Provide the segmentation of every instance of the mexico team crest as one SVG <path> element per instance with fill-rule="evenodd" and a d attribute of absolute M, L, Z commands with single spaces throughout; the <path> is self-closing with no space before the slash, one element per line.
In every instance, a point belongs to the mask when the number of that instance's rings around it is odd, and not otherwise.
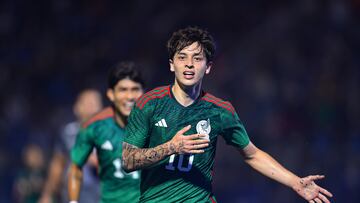
<path fill-rule="evenodd" d="M 207 135 L 206 139 L 209 139 L 209 135 L 211 131 L 210 119 L 206 119 L 208 120 L 202 120 L 197 123 L 196 128 L 198 134 L 203 134 Z"/>

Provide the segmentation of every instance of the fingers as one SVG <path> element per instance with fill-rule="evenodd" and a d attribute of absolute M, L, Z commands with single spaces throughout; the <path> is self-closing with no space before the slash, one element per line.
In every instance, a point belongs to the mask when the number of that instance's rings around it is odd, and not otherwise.
<path fill-rule="evenodd" d="M 191 145 L 187 148 L 190 150 L 194 150 L 206 148 L 208 145 L 207 143 L 203 144 Z"/>
<path fill-rule="evenodd" d="M 330 202 L 325 196 L 320 193 L 319 193 L 318 197 L 325 203 L 330 203 Z"/>
<path fill-rule="evenodd" d="M 204 150 L 191 150 L 187 153 L 190 154 L 199 154 L 204 153 Z"/>
<path fill-rule="evenodd" d="M 185 140 L 184 142 L 183 153 L 189 153 L 193 154 L 204 153 L 204 148 L 208 147 L 209 145 L 209 140 L 206 140 L 199 139 L 195 140 Z"/>
<path fill-rule="evenodd" d="M 314 200 L 310 200 L 309 203 L 315 203 L 315 201 Z"/>
<path fill-rule="evenodd" d="M 320 190 L 319 191 L 329 197 L 332 197 L 333 196 L 332 193 L 331 193 L 325 189 L 321 187 L 319 187 Z"/>
<path fill-rule="evenodd" d="M 311 175 L 305 178 L 308 178 L 313 181 L 316 180 L 322 179 L 326 177 L 323 175 Z"/>
<path fill-rule="evenodd" d="M 190 140 L 192 141 L 188 141 L 187 143 L 184 147 L 185 152 L 188 153 L 202 153 L 204 152 L 204 148 L 208 147 L 209 145 L 208 141 L 206 140 Z"/>
<path fill-rule="evenodd" d="M 209 143 L 209 140 L 199 139 L 195 140 L 189 140 L 188 139 L 187 144 L 194 145 L 202 144 Z"/>
<path fill-rule="evenodd" d="M 208 135 L 200 134 L 191 134 L 193 135 L 188 135 L 184 136 L 184 139 L 190 140 L 194 140 L 203 138 L 207 136 Z M 203 140 L 208 140 L 206 139 L 205 139 Z"/>
<path fill-rule="evenodd" d="M 187 125 L 189 126 L 186 126 L 180 130 L 179 130 L 177 134 L 183 134 L 189 130 L 191 129 L 191 125 Z"/>
<path fill-rule="evenodd" d="M 322 201 L 318 198 L 316 198 L 314 199 L 316 203 L 322 203 Z"/>

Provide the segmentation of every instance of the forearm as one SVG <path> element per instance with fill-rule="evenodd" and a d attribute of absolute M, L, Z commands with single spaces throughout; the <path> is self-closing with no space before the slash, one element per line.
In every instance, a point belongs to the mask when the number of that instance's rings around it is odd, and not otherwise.
<path fill-rule="evenodd" d="M 50 164 L 46 182 L 43 190 L 42 195 L 52 196 L 55 191 L 56 191 L 60 184 L 63 171 L 64 167 L 64 158 L 60 155 L 54 155 L 54 157 L 51 162 Z"/>
<path fill-rule="evenodd" d="M 146 168 L 154 164 L 175 153 L 176 152 L 175 147 L 176 146 L 170 143 L 172 142 L 168 142 L 153 148 L 138 148 L 133 145 L 132 145 L 125 142 L 123 144 L 123 150 L 122 157 L 123 165 L 122 163 L 123 169 L 127 172 L 129 172 L 137 170 Z"/>
<path fill-rule="evenodd" d="M 69 174 L 68 177 L 68 188 L 69 200 L 72 201 L 78 201 L 81 187 L 82 179 L 82 172 L 80 168 L 74 164 L 72 164 L 70 168 Z"/>
<path fill-rule="evenodd" d="M 244 160 L 253 168 L 262 174 L 270 178 L 287 186 L 292 188 L 295 184 L 300 178 L 288 170 L 286 169 L 268 154 L 261 150 L 257 149 L 255 153 L 249 157 L 248 157 Z"/>

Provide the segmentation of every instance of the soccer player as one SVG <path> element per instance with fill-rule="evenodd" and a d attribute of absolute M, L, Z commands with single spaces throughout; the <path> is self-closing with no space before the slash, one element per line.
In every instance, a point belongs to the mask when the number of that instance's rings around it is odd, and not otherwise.
<path fill-rule="evenodd" d="M 239 150 L 243 156 L 246 163 L 259 172 L 293 189 L 302 197 L 311 203 L 320 202 L 329 202 L 326 196 L 333 196 L 328 191 L 318 186 L 314 181 L 325 177 L 321 175 L 316 175 L 300 178 L 283 167 L 269 155 L 258 148 L 250 141 L 244 127 L 232 105 L 202 90 L 202 82 L 204 75 L 209 74 L 212 67 L 215 48 L 213 39 L 207 31 L 194 27 L 190 27 L 174 32 L 167 45 L 169 56 L 170 69 L 175 75 L 174 84 L 157 88 L 145 94 L 137 100 L 136 104 L 129 117 L 123 148 L 123 167 L 126 172 L 142 169 L 140 202 L 216 202 L 211 189 L 212 173 L 216 148 L 217 136 L 222 135 L 226 142 Z"/>
<path fill-rule="evenodd" d="M 78 135 L 74 147 L 72 148 L 71 155 L 72 164 L 69 174 L 68 186 L 70 202 L 77 202 L 81 185 L 82 171 L 81 169 L 91 152 L 95 147 L 99 163 L 99 173 L 101 189 L 101 202 L 106 203 L 137 202 L 139 198 L 140 176 L 139 172 L 135 171 L 131 173 L 127 173 L 122 170 L 121 163 L 122 144 L 124 133 L 124 129 L 127 124 L 127 118 L 130 113 L 135 102 L 143 93 L 144 82 L 134 63 L 130 62 L 123 62 L 116 65 L 109 73 L 107 95 L 112 104 L 111 106 L 106 108 L 87 121 Z"/>
<path fill-rule="evenodd" d="M 65 184 L 67 177 L 66 171 L 68 171 L 70 164 L 70 151 L 75 142 L 76 136 L 79 131 L 81 123 L 88 119 L 103 108 L 101 95 L 98 90 L 92 89 L 84 89 L 79 93 L 73 106 L 73 112 L 76 117 L 76 121 L 71 122 L 65 125 L 60 134 L 55 145 L 55 151 L 50 163 L 48 175 L 39 203 L 63 202 L 67 202 L 68 197 L 66 184 Z M 98 178 L 94 171 L 97 165 L 96 160 L 96 155 L 92 154 L 87 163 L 83 168 L 84 174 L 84 185 L 82 188 L 80 195 L 80 200 L 89 203 L 96 203 L 99 199 L 99 189 Z M 61 193 L 60 197 L 57 195 L 59 188 Z"/>

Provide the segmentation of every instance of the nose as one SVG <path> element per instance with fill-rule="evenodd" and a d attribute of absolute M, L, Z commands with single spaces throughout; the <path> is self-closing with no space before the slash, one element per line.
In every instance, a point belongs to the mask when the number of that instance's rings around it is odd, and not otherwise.
<path fill-rule="evenodd" d="M 187 65 L 186 63 L 185 67 L 190 69 L 194 68 L 193 61 L 194 60 L 190 59 L 187 61 Z"/>
<path fill-rule="evenodd" d="M 125 96 L 127 100 L 132 100 L 130 101 L 135 100 L 135 95 L 132 91 L 128 91 L 126 94 L 126 96 Z"/>

